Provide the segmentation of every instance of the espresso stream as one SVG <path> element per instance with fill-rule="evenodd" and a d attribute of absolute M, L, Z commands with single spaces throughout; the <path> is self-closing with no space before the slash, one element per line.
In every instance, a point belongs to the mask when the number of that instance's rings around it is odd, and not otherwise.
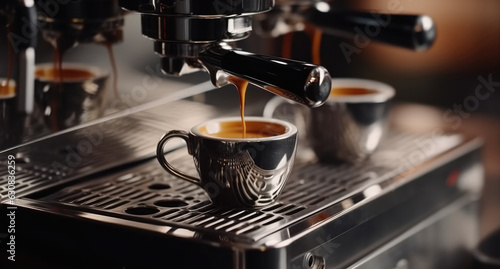
<path fill-rule="evenodd" d="M 320 65 L 321 63 L 321 56 L 320 58 L 322 34 L 322 30 L 310 24 L 306 24 L 304 31 L 308 36 L 311 42 L 311 61 L 313 64 Z M 283 36 L 282 47 L 282 57 L 288 59 L 292 59 L 292 51 L 293 37 L 296 32 L 289 32 Z"/>
<path fill-rule="evenodd" d="M 63 90 L 63 79 L 62 60 L 65 50 L 62 50 L 57 47 L 54 47 L 53 61 L 53 65 L 52 76 L 54 85 L 57 90 L 57 93 L 52 95 L 51 111 L 52 124 L 51 128 L 54 132 L 59 130 L 58 124 L 59 102 L 60 96 Z"/>
<path fill-rule="evenodd" d="M 255 129 L 256 125 L 252 123 L 253 124 L 249 131 L 247 131 L 247 122 L 245 122 L 244 112 L 245 108 L 245 99 L 248 82 L 249 81 L 233 76 L 228 77 L 228 81 L 235 85 L 239 93 L 241 125 L 243 130 L 233 123 L 221 126 L 221 131 L 211 135 L 219 137 L 234 138 L 250 138 L 268 136 L 257 133 L 255 133 Z M 312 25 L 306 25 L 305 31 L 308 35 L 311 41 L 311 56 L 313 64 L 320 65 L 320 58 L 322 31 Z M 376 93 L 376 91 L 364 88 L 348 87 L 342 88 L 332 88 L 331 90 L 330 97 L 361 95 Z M 282 57 L 291 59 L 293 32 L 292 32 L 285 35 L 283 38 Z M 257 126 L 262 129 L 266 129 L 266 126 Z"/>
<path fill-rule="evenodd" d="M 115 97 L 116 98 L 120 98 L 120 96 L 118 92 L 118 75 L 116 62 L 114 54 L 113 49 L 112 43 L 107 42 L 109 43 L 104 43 L 105 47 L 106 46 L 109 56 L 110 62 L 112 68 L 113 80 L 113 89 Z"/>
<path fill-rule="evenodd" d="M 63 90 L 63 83 L 64 79 L 85 79 L 94 77 L 96 75 L 91 72 L 83 69 L 67 68 L 63 68 L 63 56 L 68 49 L 69 48 L 59 48 L 57 44 L 60 44 L 57 39 L 53 44 L 53 70 L 37 70 L 35 76 L 39 78 L 42 77 L 52 80 L 55 88 L 57 89 L 57 93 L 51 97 L 52 101 L 51 107 L 52 111 L 51 116 L 53 118 L 51 127 L 53 131 L 58 131 L 57 120 L 59 108 L 58 106 L 60 95 Z M 112 43 L 104 43 L 108 53 L 113 75 L 113 89 L 115 98 L 120 98 L 118 91 L 118 75 L 116 62 L 113 50 Z"/>
<path fill-rule="evenodd" d="M 247 133 L 246 124 L 244 116 L 245 104 L 246 92 L 249 81 L 245 80 L 237 77 L 231 76 L 227 79 L 235 85 L 239 93 L 240 109 L 241 125 L 243 126 L 243 130 L 240 133 L 240 137 L 243 138 L 247 138 Z"/>

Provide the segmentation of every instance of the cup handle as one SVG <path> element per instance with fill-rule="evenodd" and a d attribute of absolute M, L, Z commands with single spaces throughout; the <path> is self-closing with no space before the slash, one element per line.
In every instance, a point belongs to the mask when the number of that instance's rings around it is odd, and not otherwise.
<path fill-rule="evenodd" d="M 290 102 L 283 98 L 279 97 L 274 97 L 270 99 L 265 106 L 263 112 L 263 116 L 267 118 L 272 118 L 274 117 L 274 113 L 277 108 L 286 103 L 290 103 Z"/>
<path fill-rule="evenodd" d="M 188 148 L 190 147 L 189 142 L 189 137 L 187 132 L 183 131 L 174 130 L 167 133 L 162 137 L 158 143 L 156 152 L 158 160 L 160 164 L 165 170 L 171 174 L 180 178 L 188 181 L 195 184 L 200 185 L 200 180 L 197 178 L 186 174 L 180 171 L 175 168 L 169 163 L 165 157 L 164 146 L 170 139 L 175 138 L 179 138 L 183 139 L 186 143 Z M 189 150 L 187 151 L 191 154 Z"/>
<path fill-rule="evenodd" d="M 270 118 L 275 118 L 287 121 L 293 124 L 297 127 L 299 135 L 298 138 L 298 147 L 303 148 L 303 147 L 308 148 L 309 143 L 306 138 L 307 132 L 307 119 L 309 111 L 308 107 L 293 103 L 279 96 L 277 96 L 270 99 L 266 104 L 263 111 L 263 117 Z M 313 109 L 318 109 L 316 108 L 310 108 Z"/>
<path fill-rule="evenodd" d="M 299 105 L 278 96 L 277 96 L 270 99 L 265 106 L 263 112 L 263 117 L 270 118 L 276 118 L 290 122 L 298 126 L 296 127 L 302 130 L 305 125 L 305 116 L 307 113 L 307 107 Z M 285 113 L 277 109 L 291 109 L 290 113 Z M 275 112 L 282 113 L 277 115 Z"/>

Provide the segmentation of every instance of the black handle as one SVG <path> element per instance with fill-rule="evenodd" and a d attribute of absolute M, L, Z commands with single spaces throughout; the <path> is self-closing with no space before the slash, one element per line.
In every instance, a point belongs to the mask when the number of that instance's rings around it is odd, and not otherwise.
<path fill-rule="evenodd" d="M 312 107 L 317 107 L 324 103 L 328 97 L 331 89 L 331 77 L 327 70 L 323 67 L 304 62 L 250 53 L 244 51 L 227 49 L 216 46 L 208 49 L 200 54 L 199 58 L 211 73 L 216 73 L 216 70 L 222 70 L 227 73 L 247 80 L 251 83 L 290 100 Z"/>
<path fill-rule="evenodd" d="M 381 14 L 383 13 L 357 12 L 331 9 L 325 12 L 319 10 L 315 8 L 311 8 L 306 14 L 307 20 L 317 26 L 324 31 L 335 35 L 342 34 L 360 35 L 365 40 L 374 40 L 392 45 L 414 50 L 427 50 L 434 42 L 436 35 L 436 31 L 434 22 L 429 16 L 421 15 Z"/>

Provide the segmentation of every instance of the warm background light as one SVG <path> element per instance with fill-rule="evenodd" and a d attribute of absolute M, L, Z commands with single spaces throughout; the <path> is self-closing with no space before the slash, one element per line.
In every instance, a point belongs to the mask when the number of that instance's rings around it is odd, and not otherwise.
<path fill-rule="evenodd" d="M 413 1 L 409 0 L 365 0 L 360 2 L 358 6 L 368 10 L 375 10 L 388 13 L 390 5 L 399 3 L 400 9 L 399 14 L 426 14 L 434 19 L 437 29 L 437 38 L 432 48 L 424 53 L 416 53 L 411 51 L 373 43 L 362 52 L 370 55 L 366 58 L 371 62 L 399 72 L 419 72 L 432 73 L 453 72 L 468 73 L 472 70 L 487 70 L 500 67 L 500 1 L 494 0 L 480 0 L 476 1 L 456 0 L 442 0 L 438 1 L 426 0 Z"/>

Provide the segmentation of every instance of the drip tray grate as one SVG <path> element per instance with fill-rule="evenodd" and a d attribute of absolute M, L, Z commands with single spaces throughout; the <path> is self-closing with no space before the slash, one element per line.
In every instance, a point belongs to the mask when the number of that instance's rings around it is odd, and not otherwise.
<path fill-rule="evenodd" d="M 343 198 L 352 196 L 375 184 L 382 186 L 404 172 L 460 144 L 462 140 L 460 136 L 451 136 L 433 137 L 432 147 L 428 136 L 393 133 L 384 140 L 380 148 L 370 160 L 354 165 L 344 165 L 336 166 L 317 163 L 313 160 L 297 160 L 294 170 L 280 198 L 276 203 L 260 209 L 224 209 L 212 205 L 204 191 L 197 186 L 170 175 L 161 168 L 157 161 L 153 160 L 121 172 L 68 187 L 41 199 L 46 202 L 74 207 L 78 210 L 97 212 L 104 215 L 110 215 L 137 221 L 193 230 L 211 231 L 241 240 L 256 241 L 285 226 L 304 218 L 325 207 L 339 202 Z M 184 171 L 195 171 L 191 157 L 182 149 L 169 156 L 173 165 Z"/>
<path fill-rule="evenodd" d="M 94 124 L 84 128 L 61 134 L 9 151 L 0 154 L 0 164 L 7 166 L 7 155 L 14 155 L 16 159 L 16 196 L 20 198 L 30 193 L 46 188 L 99 172 L 106 169 L 154 156 L 154 150 L 159 139 L 165 132 L 175 129 L 184 130 L 189 128 L 194 124 L 213 118 L 220 114 L 214 107 L 185 100 L 180 100 L 125 116 Z M 0 198 L 5 199 L 8 195 L 7 170 L 0 172 Z M 116 157 L 118 148 L 120 158 Z M 180 146 L 172 143 L 173 148 Z M 177 120 L 182 117 L 182 121 Z"/>

